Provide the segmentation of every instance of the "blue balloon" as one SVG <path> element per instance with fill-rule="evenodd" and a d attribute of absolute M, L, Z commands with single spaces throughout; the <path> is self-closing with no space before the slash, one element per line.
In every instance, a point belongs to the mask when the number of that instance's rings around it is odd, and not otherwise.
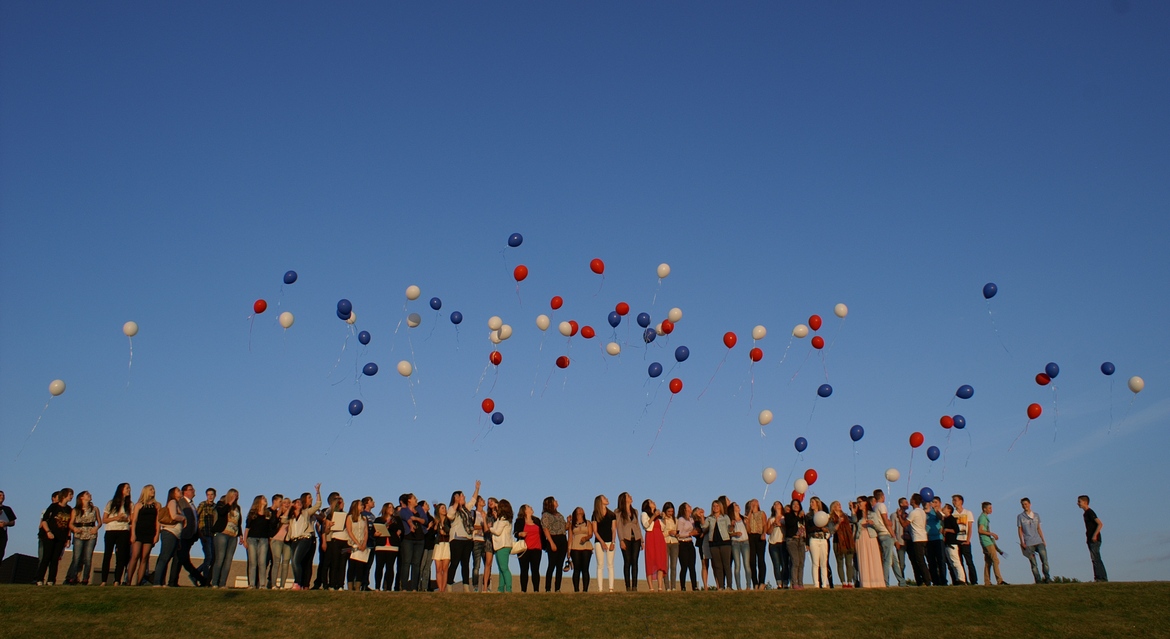
<path fill-rule="evenodd" d="M 612 327 L 616 328 L 620 324 L 621 320 L 621 315 L 615 311 L 611 311 L 608 316 L 608 322 Z"/>
<path fill-rule="evenodd" d="M 437 311 L 441 309 L 442 305 L 440 298 L 436 297 L 432 297 L 429 302 L 429 304 L 432 309 Z"/>
<path fill-rule="evenodd" d="M 362 330 L 358 335 L 359 342 L 363 345 L 368 345 L 371 340 L 371 334 L 367 331 Z"/>
<path fill-rule="evenodd" d="M 504 420 L 504 415 L 500 412 L 494 412 L 491 416 L 491 420 L 493 424 L 498 425 L 502 424 Z"/>
<path fill-rule="evenodd" d="M 284 274 L 283 279 L 284 284 L 292 284 L 296 282 L 298 277 L 296 271 L 290 270 Z"/>
<path fill-rule="evenodd" d="M 954 428 L 959 429 L 964 429 L 966 425 L 965 417 L 961 415 L 953 415 L 953 422 Z"/>
<path fill-rule="evenodd" d="M 356 399 L 350 402 L 348 409 L 351 416 L 355 416 L 359 415 L 362 411 L 364 407 L 360 400 Z"/>
<path fill-rule="evenodd" d="M 932 489 L 928 487 L 923 487 L 920 491 L 919 495 L 922 499 L 924 503 L 928 503 L 934 500 L 935 495 Z"/>
<path fill-rule="evenodd" d="M 983 288 L 983 295 L 986 299 L 990 299 L 994 297 L 998 292 L 998 288 L 996 284 L 988 282 Z"/>
<path fill-rule="evenodd" d="M 1045 367 L 1045 372 L 1049 378 L 1054 379 L 1059 375 L 1060 370 L 1058 365 L 1054 362 L 1049 362 Z"/>
<path fill-rule="evenodd" d="M 855 425 L 850 428 L 849 434 L 852 441 L 856 442 L 862 439 L 864 435 L 864 428 L 860 425 Z"/>
<path fill-rule="evenodd" d="M 676 361 L 680 363 L 686 361 L 689 357 L 689 349 L 685 346 L 678 346 L 675 351 L 675 357 Z"/>
<path fill-rule="evenodd" d="M 523 240 L 523 236 L 519 233 L 514 233 L 509 236 L 508 241 L 508 246 L 513 248 L 518 247 L 522 244 Z"/>
<path fill-rule="evenodd" d="M 927 455 L 930 460 L 935 461 L 940 457 L 941 453 L 940 449 L 936 446 L 930 446 L 927 451 Z"/>
<path fill-rule="evenodd" d="M 651 378 L 657 378 L 662 374 L 663 370 L 663 366 L 658 362 L 654 362 L 649 365 L 648 369 L 648 373 Z"/>
<path fill-rule="evenodd" d="M 337 310 L 339 315 L 344 315 L 348 317 L 352 311 L 353 307 L 352 303 L 347 299 L 341 299 L 337 304 Z"/>
<path fill-rule="evenodd" d="M 828 384 L 822 384 L 817 391 L 818 396 L 825 398 L 830 397 L 833 391 L 832 387 Z"/>
<path fill-rule="evenodd" d="M 372 376 L 376 375 L 378 371 L 378 367 L 376 363 L 370 362 L 363 367 L 363 374 L 367 376 Z"/>
<path fill-rule="evenodd" d="M 643 333 L 643 338 L 644 342 L 648 344 L 654 341 L 657 335 L 656 331 L 651 328 L 646 328 Z"/>
<path fill-rule="evenodd" d="M 651 321 L 651 316 L 647 313 L 644 312 L 637 315 L 636 320 L 639 326 L 644 328 L 648 327 Z"/>
<path fill-rule="evenodd" d="M 798 437 L 794 442 L 794 446 L 797 452 L 804 452 L 807 448 L 808 444 L 807 440 L 803 437 Z"/>
<path fill-rule="evenodd" d="M 1113 363 L 1107 361 L 1102 364 L 1100 368 L 1102 373 L 1108 376 L 1114 375 L 1116 369 Z"/>
<path fill-rule="evenodd" d="M 453 311 L 450 316 L 450 320 L 452 324 L 457 325 L 463 321 L 463 317 L 462 313 L 458 311 Z"/>
<path fill-rule="evenodd" d="M 351 311 L 343 312 L 340 308 L 337 312 L 338 318 L 344 321 L 350 320 L 351 315 Z"/>
<path fill-rule="evenodd" d="M 972 386 L 968 385 L 961 385 L 957 390 L 955 394 L 959 398 L 964 400 L 969 399 L 973 396 L 974 390 Z"/>

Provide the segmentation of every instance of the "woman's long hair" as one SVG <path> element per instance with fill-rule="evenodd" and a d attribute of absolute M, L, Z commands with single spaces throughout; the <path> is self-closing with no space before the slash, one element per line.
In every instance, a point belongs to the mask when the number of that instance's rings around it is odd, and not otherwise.
<path fill-rule="evenodd" d="M 587 524 L 588 520 L 586 519 L 584 509 L 578 505 L 572 512 L 570 518 L 570 528 L 580 524 Z"/>
<path fill-rule="evenodd" d="M 555 505 L 556 501 L 553 496 L 548 496 L 543 500 L 542 507 L 542 513 L 549 513 L 555 515 L 559 514 Z"/>
<path fill-rule="evenodd" d="M 362 500 L 353 500 L 348 511 L 348 517 L 355 523 L 362 519 Z"/>
<path fill-rule="evenodd" d="M 133 506 L 133 501 L 129 494 L 125 494 L 130 486 L 130 484 L 125 482 L 119 484 L 116 489 L 114 496 L 110 501 L 110 505 L 111 513 L 123 512 L 128 515 L 131 511 Z"/>
<path fill-rule="evenodd" d="M 618 505 L 617 514 L 624 522 L 636 518 L 636 513 L 632 505 L 632 496 L 627 492 L 622 492 L 618 498 Z"/>
<path fill-rule="evenodd" d="M 513 510 L 509 501 L 505 499 L 502 499 L 497 502 L 497 518 L 506 521 L 511 522 L 513 518 Z"/>
<path fill-rule="evenodd" d="M 595 498 L 592 516 L 592 520 L 599 522 L 607 515 L 611 512 L 607 507 L 603 505 L 604 495 L 599 494 Z"/>
<path fill-rule="evenodd" d="M 92 497 L 89 491 L 84 491 L 84 490 L 78 493 L 76 503 L 74 509 L 75 513 L 83 515 L 93 511 L 94 507 L 92 503 Z M 82 505 L 83 497 L 88 497 L 90 498 L 84 506 Z"/>
<path fill-rule="evenodd" d="M 143 506 L 158 506 L 158 503 L 155 497 L 156 493 L 153 484 L 145 484 L 140 493 L 140 497 L 137 503 Z"/>
<path fill-rule="evenodd" d="M 266 497 L 263 495 L 257 495 L 254 499 L 251 507 L 248 512 L 248 518 L 255 516 L 262 516 L 265 514 L 262 509 L 266 503 Z"/>

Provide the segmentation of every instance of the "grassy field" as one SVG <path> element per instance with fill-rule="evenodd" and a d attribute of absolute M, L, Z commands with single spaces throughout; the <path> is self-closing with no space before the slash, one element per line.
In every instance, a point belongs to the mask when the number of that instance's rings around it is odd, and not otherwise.
<path fill-rule="evenodd" d="M 292 592 L 133 588 L 0 586 L 0 637 L 233 637 L 239 639 L 259 637 L 379 637 L 396 635 L 417 639 L 432 637 L 634 637 L 638 638 L 779 637 L 969 637 L 1001 639 L 1007 637 L 1170 637 L 1170 583 L 1112 583 L 1033 586 L 864 590 L 548 595 L 517 594 Z"/>

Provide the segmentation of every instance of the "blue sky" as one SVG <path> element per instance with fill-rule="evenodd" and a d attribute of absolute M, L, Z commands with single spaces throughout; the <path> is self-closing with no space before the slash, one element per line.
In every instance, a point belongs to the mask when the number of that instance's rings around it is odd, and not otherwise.
<path fill-rule="evenodd" d="M 52 491 L 64 484 L 106 500 L 117 483 L 238 487 L 243 495 L 299 492 L 319 481 L 350 499 L 370 494 L 381 503 L 409 490 L 433 501 L 482 479 L 486 493 L 533 505 L 553 493 L 567 511 L 600 493 L 696 503 L 762 496 L 761 469 L 778 469 L 767 500 L 790 493 L 789 470 L 818 469 L 814 493 L 831 501 L 880 486 L 887 467 L 903 471 L 894 494 L 905 494 L 911 431 L 947 448 L 940 415 L 962 413 L 969 428 L 951 437 L 944 464 L 915 454 L 912 485 L 996 503 L 995 529 L 1010 533 L 1019 496 L 1029 495 L 1045 523 L 1054 574 L 1092 578 L 1075 497 L 1088 492 L 1106 525 L 1104 555 L 1112 579 L 1165 578 L 1167 533 L 1131 517 L 1167 480 L 1168 279 L 1170 106 L 1170 8 L 1156 3 L 793 4 L 484 4 L 324 6 L 305 3 L 183 6 L 6 2 L 0 11 L 0 486 L 21 518 L 8 552 L 34 552 L 33 521 Z M 623 322 L 621 358 L 602 356 L 603 339 L 565 341 L 554 325 L 572 318 L 608 337 L 607 313 L 622 300 L 660 320 L 672 306 L 685 312 L 674 333 L 647 348 Z M 826 318 L 821 333 L 832 346 L 823 365 L 799 339 L 779 367 L 792 327 L 815 312 Z M 515 328 L 497 372 L 474 394 L 491 348 L 486 321 L 495 314 Z M 681 344 L 693 355 L 671 374 L 686 385 L 674 401 L 645 372 Z M 421 286 L 422 327 L 396 331 L 410 284 Z M 372 343 L 362 350 L 333 309 L 349 298 Z M 491 396 L 507 420 L 484 439 L 479 404 L 492 382 Z M 15 461 L 56 377 L 69 383 Z M 544 339 L 533 321 L 555 293 L 567 300 Z M 747 353 L 756 324 L 768 327 L 751 392 Z M 1032 380 L 1049 360 L 1061 364 L 1057 395 Z M 1008 581 L 1027 582 L 1026 562 L 1014 551 L 1004 567 Z M 128 387 L 125 320 L 140 323 Z M 989 280 L 1001 288 L 991 303 L 1004 351 L 979 290 Z M 1046 409 L 1011 453 L 1032 401 Z M 520 262 L 531 270 L 517 297 L 510 269 Z M 270 302 L 251 332 L 247 318 L 256 297 Z M 379 375 L 354 384 L 355 365 L 380 365 Z M 777 415 L 762 439 L 755 415 L 765 407 Z M 1148 382 L 1134 402 L 1124 383 L 1133 374 Z M 418 366 L 410 384 L 393 370 L 405 358 Z M 867 430 L 854 455 L 847 429 L 857 422 Z M 973 399 L 947 404 L 964 382 L 976 388 Z M 356 397 L 366 408 L 348 427 L 346 405 Z M 606 260 L 605 282 L 587 268 L 594 256 Z M 834 395 L 813 402 L 827 371 Z M 275 321 L 286 309 L 297 316 L 287 333 Z M 797 435 L 811 442 L 801 461 L 791 445 Z M 729 355 L 720 338 L 727 330 L 741 338 Z M 843 325 L 831 313 L 838 301 L 851 308 Z M 654 269 L 662 261 L 674 270 L 659 286 Z M 524 245 L 503 251 L 512 232 L 524 233 Z M 1112 380 L 1097 370 L 1106 359 L 1118 366 Z M 457 330 L 445 317 L 454 309 L 467 318 Z M 554 373 L 553 359 L 565 353 L 573 364 Z M 288 268 L 301 274 L 297 284 L 280 287 Z M 425 301 L 443 299 L 439 320 Z"/>

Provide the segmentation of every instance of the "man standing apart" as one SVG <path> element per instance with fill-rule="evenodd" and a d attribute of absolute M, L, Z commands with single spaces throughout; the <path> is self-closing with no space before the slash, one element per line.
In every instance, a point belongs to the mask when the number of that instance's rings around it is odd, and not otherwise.
<path fill-rule="evenodd" d="M 971 533 L 976 525 L 975 517 L 972 512 L 964 507 L 964 499 L 962 495 L 952 495 L 952 504 L 955 510 L 954 515 L 958 522 L 960 530 L 958 538 L 961 561 L 965 561 L 966 567 L 965 572 L 968 585 L 977 585 L 977 570 L 973 560 L 971 542 L 974 537 Z"/>
<path fill-rule="evenodd" d="M 994 511 L 991 502 L 982 502 L 982 513 L 978 519 L 978 530 L 985 561 L 984 572 L 986 585 L 991 585 L 991 572 L 993 568 L 997 585 L 1008 585 L 1002 578 L 999 567 L 999 557 L 1004 554 L 998 547 L 996 543 L 998 535 L 990 530 L 990 524 L 989 515 Z"/>
<path fill-rule="evenodd" d="M 214 563 L 214 529 L 217 519 L 216 501 L 217 491 L 213 488 L 208 488 L 205 494 L 206 500 L 198 505 L 197 514 L 199 538 L 202 548 L 204 559 L 198 570 L 202 578 L 203 586 L 210 586 L 211 574 Z"/>
<path fill-rule="evenodd" d="M 1086 527 L 1087 542 L 1092 562 L 1095 582 L 1108 582 L 1106 571 L 1100 555 L 1101 536 L 1100 534 L 1104 524 L 1097 516 L 1093 509 L 1089 507 L 1090 500 L 1087 495 L 1079 495 L 1078 500 L 1078 506 L 1084 511 L 1083 516 Z"/>
<path fill-rule="evenodd" d="M 1049 583 L 1051 580 L 1046 550 L 1046 544 L 1042 530 L 1040 517 L 1031 509 L 1030 499 L 1026 497 L 1020 500 L 1024 511 L 1017 516 L 1017 525 L 1021 549 L 1024 555 L 1029 561 L 1035 583 Z M 1038 554 L 1043 571 L 1043 578 L 1037 563 Z"/>
<path fill-rule="evenodd" d="M 8 539 L 8 528 L 14 525 L 16 521 L 16 517 L 14 511 L 8 506 L 4 505 L 5 494 L 0 490 L 0 562 L 3 561 L 4 556 Z"/>

